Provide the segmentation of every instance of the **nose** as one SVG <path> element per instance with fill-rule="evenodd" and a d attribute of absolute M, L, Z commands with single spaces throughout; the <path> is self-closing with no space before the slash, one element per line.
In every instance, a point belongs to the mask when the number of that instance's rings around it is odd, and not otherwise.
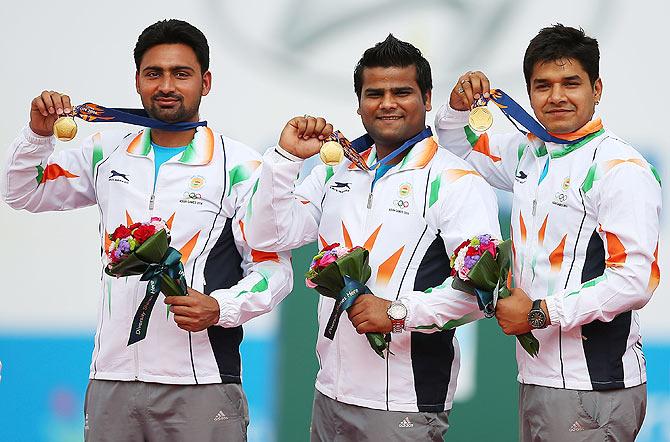
<path fill-rule="evenodd" d="M 173 77 L 170 75 L 166 75 L 162 76 L 161 81 L 159 85 L 159 90 L 163 93 L 167 93 L 174 92 L 175 88 L 175 83 Z"/>
<path fill-rule="evenodd" d="M 382 100 L 380 104 L 380 108 L 384 110 L 394 109 L 397 107 L 397 103 L 394 96 L 390 91 L 386 91 L 383 96 Z"/>
<path fill-rule="evenodd" d="M 554 84 L 551 89 L 551 91 L 549 99 L 551 103 L 556 104 L 563 102 L 565 99 L 565 95 L 564 90 L 561 84 Z"/>

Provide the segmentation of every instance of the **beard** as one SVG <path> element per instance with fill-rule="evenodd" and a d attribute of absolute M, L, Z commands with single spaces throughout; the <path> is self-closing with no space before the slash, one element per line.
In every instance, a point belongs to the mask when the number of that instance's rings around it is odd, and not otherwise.
<path fill-rule="evenodd" d="M 145 109 L 148 115 L 153 118 L 168 123 L 174 123 L 197 120 L 198 111 L 201 99 L 200 94 L 195 102 L 192 106 L 188 107 L 185 106 L 183 96 L 172 93 L 170 94 L 157 94 L 151 97 L 151 101 L 148 103 L 143 103 Z M 178 100 L 178 105 L 167 108 L 162 107 L 155 102 L 155 98 L 169 98 Z"/>

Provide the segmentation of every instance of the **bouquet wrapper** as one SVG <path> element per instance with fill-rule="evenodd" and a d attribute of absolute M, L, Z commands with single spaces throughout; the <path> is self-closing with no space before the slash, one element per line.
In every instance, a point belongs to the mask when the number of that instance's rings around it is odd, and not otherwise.
<path fill-rule="evenodd" d="M 484 252 L 481 257 L 468 273 L 469 281 L 464 281 L 456 277 L 452 281 L 452 288 L 469 293 L 477 298 L 478 305 L 488 318 L 494 315 L 495 309 L 495 302 L 496 298 L 502 299 L 508 297 L 511 293 L 507 285 L 507 278 L 511 265 L 511 240 L 506 240 L 498 245 L 498 253 L 495 259 L 488 251 Z M 533 357 L 537 356 L 540 348 L 539 341 L 529 332 L 524 334 L 516 336 L 520 344 L 529 355 Z"/>
<path fill-rule="evenodd" d="M 141 275 L 140 281 L 148 281 L 145 295 L 135 314 L 131 328 L 128 345 L 131 345 L 142 340 L 146 337 L 150 316 L 158 296 L 162 292 L 167 296 L 180 296 L 188 294 L 180 252 L 169 246 L 169 240 L 165 230 L 160 230 L 148 239 L 135 251 L 122 261 L 105 269 L 106 274 L 117 277 L 123 277 Z"/>
<path fill-rule="evenodd" d="M 365 248 L 356 248 L 346 255 L 320 270 L 318 274 L 309 280 L 316 285 L 315 289 L 322 295 L 334 299 L 335 303 L 324 332 L 325 337 L 332 340 L 337 329 L 341 315 L 346 309 L 352 306 L 359 295 L 372 292 L 363 284 L 371 277 L 371 269 L 368 263 L 369 253 Z M 366 333 L 366 337 L 371 347 L 380 357 L 384 358 L 383 352 L 387 347 L 387 341 L 382 333 Z"/>

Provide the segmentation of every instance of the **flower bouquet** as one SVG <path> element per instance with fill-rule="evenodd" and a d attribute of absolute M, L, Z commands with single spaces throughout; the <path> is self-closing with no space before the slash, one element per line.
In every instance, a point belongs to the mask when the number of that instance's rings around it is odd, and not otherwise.
<path fill-rule="evenodd" d="M 169 246 L 170 238 L 167 226 L 160 218 L 152 217 L 148 223 L 136 223 L 129 226 L 120 225 L 109 237 L 110 243 L 106 252 L 108 263 L 104 270 L 109 276 L 122 277 L 141 275 L 140 281 L 148 281 L 146 293 L 144 298 L 137 310 L 133 322 L 129 339 L 128 346 L 145 338 L 151 313 L 160 291 L 167 296 L 186 295 L 187 289 L 180 252 Z"/>
<path fill-rule="evenodd" d="M 341 313 L 352 306 L 358 296 L 365 293 L 371 293 L 365 285 L 371 275 L 371 269 L 368 263 L 369 253 L 365 248 L 359 247 L 349 248 L 341 247 L 337 242 L 320 251 L 313 259 L 306 276 L 306 286 L 314 289 L 324 296 L 334 299 L 335 303 L 324 333 L 325 337 L 332 340 L 336 331 Z M 383 351 L 388 347 L 383 333 L 365 333 L 371 347 L 380 357 L 384 358 Z"/>
<path fill-rule="evenodd" d="M 499 241 L 486 234 L 467 239 L 457 247 L 451 259 L 451 264 L 453 280 L 451 284 L 453 288 L 476 296 L 479 307 L 484 313 L 486 317 L 492 317 L 495 313 L 495 304 L 497 300 L 510 296 L 507 280 L 511 264 L 511 240 Z M 539 353 L 539 341 L 529 332 L 516 337 L 522 346 L 533 358 Z"/>

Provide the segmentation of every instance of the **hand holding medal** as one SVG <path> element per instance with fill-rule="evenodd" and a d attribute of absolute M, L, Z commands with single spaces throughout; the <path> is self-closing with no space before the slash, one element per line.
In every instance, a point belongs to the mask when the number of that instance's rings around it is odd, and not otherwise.
<path fill-rule="evenodd" d="M 463 111 L 470 110 L 468 122 L 472 130 L 479 133 L 484 132 L 490 128 L 493 122 L 493 118 L 491 112 L 485 107 L 490 98 L 490 86 L 488 78 L 481 71 L 470 71 L 460 77 L 451 94 L 449 103 L 452 108 L 456 110 Z"/>
<path fill-rule="evenodd" d="M 43 136 L 55 135 L 60 141 L 68 141 L 75 137 L 77 129 L 74 119 L 70 116 L 73 110 L 71 104 L 69 96 L 55 91 L 45 91 L 31 101 L 30 128 L 37 134 Z"/>
<path fill-rule="evenodd" d="M 327 165 L 334 166 L 341 163 L 344 158 L 345 157 L 355 164 L 361 169 L 366 170 L 370 170 L 362 156 L 358 153 L 349 140 L 339 131 L 334 131 L 324 143 L 321 148 L 320 153 L 321 160 Z"/>
<path fill-rule="evenodd" d="M 468 120 L 469 127 L 475 132 L 480 133 L 486 132 L 493 125 L 493 117 L 490 111 L 486 107 L 489 98 L 479 97 L 472 106 Z"/>

